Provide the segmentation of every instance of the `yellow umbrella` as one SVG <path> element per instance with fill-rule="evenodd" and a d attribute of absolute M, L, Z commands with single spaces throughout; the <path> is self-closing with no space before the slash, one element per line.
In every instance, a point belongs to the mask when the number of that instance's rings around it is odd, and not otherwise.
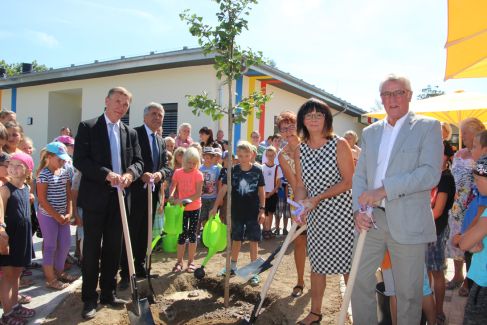
<path fill-rule="evenodd" d="M 487 1 L 483 0 L 448 0 L 448 37 L 445 47 L 447 51 L 447 57 L 445 75 L 445 80 L 455 78 L 470 78 L 487 77 Z"/>
<path fill-rule="evenodd" d="M 452 124 L 458 127 L 461 121 L 469 117 L 474 117 L 487 124 L 487 94 L 459 91 L 456 92 L 428 98 L 423 100 L 417 100 L 410 103 L 410 110 L 418 114 L 432 117 L 440 121 Z M 370 117 L 381 119 L 386 115 L 385 111 L 379 111 L 377 112 L 371 112 L 363 115 Z"/>

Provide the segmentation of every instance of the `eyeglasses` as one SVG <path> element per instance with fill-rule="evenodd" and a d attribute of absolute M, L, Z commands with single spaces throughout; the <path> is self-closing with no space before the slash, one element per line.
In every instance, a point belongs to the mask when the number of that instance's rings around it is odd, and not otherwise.
<path fill-rule="evenodd" d="M 405 90 L 394 90 L 396 91 L 388 92 L 390 91 L 383 92 L 379 95 L 384 98 L 398 97 L 402 97 L 409 91 Z"/>
<path fill-rule="evenodd" d="M 296 125 L 295 124 L 291 124 L 287 127 L 280 127 L 279 130 L 281 133 L 287 133 L 289 131 L 294 131 L 296 129 Z"/>
<path fill-rule="evenodd" d="M 309 113 L 304 116 L 304 119 L 307 120 L 321 120 L 325 118 L 324 114 L 322 113 L 317 112 L 315 113 Z"/>

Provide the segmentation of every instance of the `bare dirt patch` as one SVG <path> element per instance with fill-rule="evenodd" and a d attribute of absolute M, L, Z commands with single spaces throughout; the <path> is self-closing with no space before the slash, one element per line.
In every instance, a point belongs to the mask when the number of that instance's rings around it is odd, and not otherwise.
<path fill-rule="evenodd" d="M 152 282 L 156 296 L 156 303 L 150 306 L 153 316 L 157 324 L 188 324 L 192 325 L 209 324 L 239 324 L 242 319 L 249 316 L 256 301 L 269 272 L 261 274 L 261 284 L 254 288 L 248 283 L 243 283 L 237 276 L 231 279 L 230 307 L 225 308 L 223 302 L 223 278 L 216 275 L 225 264 L 225 253 L 214 256 L 205 269 L 206 277 L 199 281 L 190 273 L 183 272 L 178 274 L 170 272 L 175 263 L 175 254 L 157 252 L 153 254 L 152 273 L 155 277 Z M 273 282 L 262 312 L 258 318 L 257 324 L 292 324 L 306 316 L 310 309 L 309 272 L 309 265 L 306 265 L 306 285 L 303 296 L 296 299 L 291 296 L 292 289 L 296 283 L 296 275 L 292 247 L 290 247 L 285 255 Z M 87 322 L 81 318 L 82 304 L 80 297 L 80 288 L 57 307 L 55 311 L 45 320 L 46 324 L 129 324 L 126 308 L 116 309 L 100 306 L 95 318 Z M 335 324 L 342 300 L 339 288 L 339 276 L 329 276 L 327 282 L 323 306 L 323 324 Z M 285 237 L 267 241 L 263 241 L 258 254 L 266 258 Z M 248 245 L 244 244 L 238 265 L 243 266 L 249 262 Z M 197 253 L 196 264 L 201 263 L 206 255 L 207 250 L 200 246 Z M 138 285 L 142 296 L 147 292 L 146 280 L 141 280 Z M 130 289 L 118 293 L 120 297 L 130 299 Z"/>

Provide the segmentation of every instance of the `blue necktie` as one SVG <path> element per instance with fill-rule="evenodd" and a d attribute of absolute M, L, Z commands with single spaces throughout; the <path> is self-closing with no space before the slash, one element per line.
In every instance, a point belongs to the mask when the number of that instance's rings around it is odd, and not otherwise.
<path fill-rule="evenodd" d="M 155 134 L 156 133 L 153 133 L 151 134 L 152 138 L 152 156 L 153 168 L 153 172 L 157 171 L 158 170 L 159 160 L 159 153 L 157 141 Z"/>
<path fill-rule="evenodd" d="M 112 162 L 112 171 L 118 174 L 121 174 L 120 156 L 119 149 L 119 142 L 117 138 L 117 136 L 115 132 L 115 124 L 113 123 L 109 123 L 109 135 L 110 147 Z"/>

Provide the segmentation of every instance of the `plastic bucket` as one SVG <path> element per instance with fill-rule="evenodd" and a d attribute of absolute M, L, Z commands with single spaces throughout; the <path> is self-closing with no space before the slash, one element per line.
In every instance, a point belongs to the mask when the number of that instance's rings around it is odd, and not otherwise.
<path fill-rule="evenodd" d="M 164 214 L 165 218 L 164 223 L 164 230 L 167 234 L 174 235 L 179 235 L 182 231 L 182 227 L 184 207 L 177 205 L 173 205 L 167 204 L 164 210 Z"/>
<path fill-rule="evenodd" d="M 165 252 L 169 253 L 173 253 L 177 251 L 177 244 L 179 235 L 175 235 L 167 234 L 162 240 L 162 247 Z"/>

